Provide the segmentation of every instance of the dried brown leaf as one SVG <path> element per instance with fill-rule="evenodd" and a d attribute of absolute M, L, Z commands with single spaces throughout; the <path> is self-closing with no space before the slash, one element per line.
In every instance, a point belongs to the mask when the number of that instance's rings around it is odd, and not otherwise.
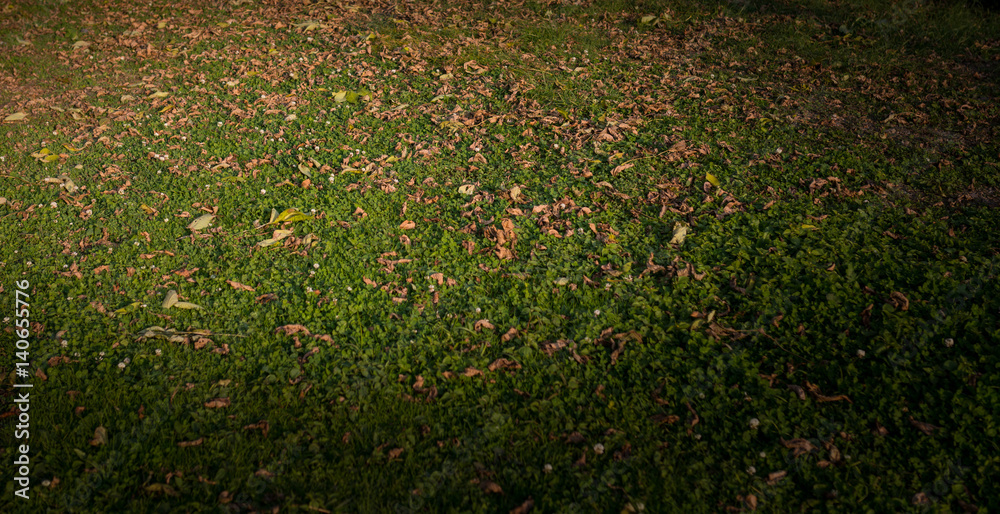
<path fill-rule="evenodd" d="M 194 440 L 188 441 L 182 441 L 177 443 L 177 446 L 182 448 L 202 445 L 204 441 L 203 437 Z"/>
<path fill-rule="evenodd" d="M 520 505 L 509 511 L 509 514 L 527 514 L 534 507 L 534 503 L 533 499 L 529 497 Z"/>
<path fill-rule="evenodd" d="M 770 473 L 767 478 L 767 485 L 774 485 L 784 479 L 787 475 L 787 471 L 783 470 Z"/>
<path fill-rule="evenodd" d="M 922 432 L 927 435 L 933 435 L 934 431 L 940 428 L 925 422 L 918 421 L 911 416 L 908 417 L 910 424 Z"/>
<path fill-rule="evenodd" d="M 225 281 L 235 289 L 253 292 L 255 290 L 253 287 L 237 282 L 230 280 Z"/>
<path fill-rule="evenodd" d="M 780 441 L 785 447 L 793 450 L 792 454 L 794 458 L 804 454 L 817 449 L 806 439 L 799 438 L 788 440 L 781 438 Z"/>
<path fill-rule="evenodd" d="M 231 402 L 228 397 L 218 397 L 220 398 L 215 398 L 204 403 L 205 408 L 221 408 L 230 406 Z"/>
<path fill-rule="evenodd" d="M 480 489 L 485 493 L 490 494 L 503 494 L 503 490 L 499 485 L 494 482 L 487 480 L 482 480 L 479 484 Z"/>

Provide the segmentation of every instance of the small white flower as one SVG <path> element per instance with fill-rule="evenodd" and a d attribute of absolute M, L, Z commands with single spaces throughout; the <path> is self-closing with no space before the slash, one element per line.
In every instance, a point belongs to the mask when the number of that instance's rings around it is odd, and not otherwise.
<path fill-rule="evenodd" d="M 551 464 L 545 464 L 543 468 L 544 473 L 548 473 L 552 472 L 553 468 Z"/>
<path fill-rule="evenodd" d="M 950 348 L 954 346 L 954 339 L 952 338 L 946 338 L 944 341 L 944 345 L 949 348 Z"/>
<path fill-rule="evenodd" d="M 751 475 L 754 475 L 756 472 L 756 468 L 753 466 L 749 466 L 747 469 L 747 473 Z"/>
<path fill-rule="evenodd" d="M 476 313 L 480 313 L 481 312 L 481 308 L 478 307 L 475 309 Z"/>
<path fill-rule="evenodd" d="M 595 316 L 599 316 L 601 312 L 599 309 L 597 310 L 595 310 L 594 313 Z"/>
<path fill-rule="evenodd" d="M 103 352 L 99 352 L 99 356 L 101 357 L 105 356 L 105 352 L 101 351 Z"/>
<path fill-rule="evenodd" d="M 158 348 L 156 349 L 155 350 L 155 354 L 159 356 L 160 355 L 162 354 L 162 350 Z"/>
<path fill-rule="evenodd" d="M 55 202 L 51 202 L 50 205 L 51 208 L 57 208 L 58 204 Z"/>
<path fill-rule="evenodd" d="M 266 189 L 261 189 L 261 194 L 266 194 Z"/>
<path fill-rule="evenodd" d="M 217 121 L 217 126 L 220 126 L 220 128 L 223 124 L 222 120 L 221 122 L 220 120 L 218 123 Z"/>
<path fill-rule="evenodd" d="M 66 340 L 62 340 L 60 344 L 62 348 L 63 347 L 67 347 L 68 345 L 68 341 Z"/>
<path fill-rule="evenodd" d="M 126 364 L 129 364 L 131 361 L 129 357 L 127 357 L 122 361 Z"/>
<path fill-rule="evenodd" d="M 702 437 L 702 435 L 700 434 L 694 434 L 694 438 L 697 440 L 700 440 Z"/>
<path fill-rule="evenodd" d="M 605 452 L 605 448 L 602 443 L 598 443 L 593 446 L 593 448 L 596 454 L 600 455 L 604 453 Z"/>
<path fill-rule="evenodd" d="M 860 349 L 858 350 L 857 351 L 857 356 L 858 358 L 862 358 L 865 357 L 866 353 L 864 350 Z"/>
<path fill-rule="evenodd" d="M 119 362 L 118 365 L 119 369 L 124 369 L 126 367 L 126 363 L 124 362 Z"/>
<path fill-rule="evenodd" d="M 346 288 L 348 292 L 349 292 L 353 291 L 352 287 L 348 286 L 346 287 L 348 288 Z"/>
<path fill-rule="evenodd" d="M 755 418 L 753 418 L 749 421 L 749 425 L 751 429 L 756 429 L 759 427 L 760 423 L 759 419 Z"/>
<path fill-rule="evenodd" d="M 319 269 L 320 265 L 319 263 L 314 263 L 313 266 L 314 269 Z"/>
<path fill-rule="evenodd" d="M 760 458 L 766 458 L 766 452 L 762 451 L 759 454 Z"/>

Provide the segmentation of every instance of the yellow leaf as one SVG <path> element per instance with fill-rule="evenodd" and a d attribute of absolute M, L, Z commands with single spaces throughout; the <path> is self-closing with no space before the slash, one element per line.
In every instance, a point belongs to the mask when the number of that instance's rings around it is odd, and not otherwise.
<path fill-rule="evenodd" d="M 686 224 L 679 222 L 675 222 L 673 230 L 673 236 L 669 243 L 672 244 L 682 244 L 684 241 L 689 228 Z"/>
<path fill-rule="evenodd" d="M 157 210 L 143 203 L 140 207 L 147 215 L 155 215 L 157 212 Z"/>
<path fill-rule="evenodd" d="M 119 315 L 128 313 L 134 310 L 141 305 L 141 302 L 137 301 L 124 307 L 117 309 L 114 313 Z"/>
<path fill-rule="evenodd" d="M 346 102 L 347 92 L 342 90 L 337 92 L 334 95 L 334 101 L 338 103 L 343 103 L 345 100 Z"/>
<path fill-rule="evenodd" d="M 158 112 L 161 114 L 163 114 L 172 110 L 174 106 L 172 104 L 164 107 Z"/>
<path fill-rule="evenodd" d="M 287 230 L 277 229 L 279 230 L 274 230 L 272 236 L 274 240 L 279 241 L 291 235 L 295 231 L 291 230 Z"/>
<path fill-rule="evenodd" d="M 25 112 L 21 111 L 7 116 L 4 120 L 5 122 L 16 121 L 24 120 L 27 116 Z"/>
<path fill-rule="evenodd" d="M 282 212 L 274 221 L 275 223 L 289 222 L 293 222 L 313 219 L 313 216 L 304 214 L 295 208 L 289 208 Z"/>
<path fill-rule="evenodd" d="M 56 161 L 59 159 L 59 155 L 55 154 L 51 154 L 43 157 L 41 160 L 44 163 L 48 163 Z"/>
<path fill-rule="evenodd" d="M 68 150 L 75 153 L 83 150 L 83 148 L 76 148 L 67 144 L 62 145 Z"/>
<path fill-rule="evenodd" d="M 204 215 L 200 216 L 188 224 L 187 228 L 193 231 L 196 231 L 204 229 L 210 226 L 216 215 L 208 214 Z"/>
<path fill-rule="evenodd" d="M 705 177 L 707 181 L 716 187 L 720 187 L 720 181 L 713 175 L 707 172 Z"/>
<path fill-rule="evenodd" d="M 164 98 L 170 95 L 171 94 L 167 92 L 157 91 L 146 97 L 149 99 L 160 98 Z"/>
<path fill-rule="evenodd" d="M 104 445 L 108 443 L 108 434 L 106 429 L 102 426 L 98 426 L 95 430 L 93 439 L 88 442 L 93 446 L 97 446 Z"/>
<path fill-rule="evenodd" d="M 87 41 L 81 41 L 83 40 L 79 41 L 76 41 L 73 46 L 74 51 L 75 50 L 89 47 L 91 43 Z"/>
<path fill-rule="evenodd" d="M 166 294 L 162 303 L 161 306 L 164 309 L 168 309 L 175 305 L 179 301 L 178 293 L 174 290 L 169 290 Z"/>

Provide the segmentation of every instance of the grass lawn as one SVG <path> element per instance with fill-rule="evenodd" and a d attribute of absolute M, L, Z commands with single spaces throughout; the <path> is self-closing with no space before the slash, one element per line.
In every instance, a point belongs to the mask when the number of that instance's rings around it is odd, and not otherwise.
<path fill-rule="evenodd" d="M 1000 42 L 1000 15 L 945 1 L 902 0 L 440 2 L 287 0 L 176 1 L 14 0 L 0 6 L 0 335 L 2 512 L 609 512 L 997 512 L 1000 508 Z"/>

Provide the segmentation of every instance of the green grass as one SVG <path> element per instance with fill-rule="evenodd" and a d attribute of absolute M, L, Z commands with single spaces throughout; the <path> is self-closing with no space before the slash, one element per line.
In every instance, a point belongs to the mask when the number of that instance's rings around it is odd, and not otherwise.
<path fill-rule="evenodd" d="M 1000 310 L 996 59 L 1000 18 L 953 3 L 817 2 L 626 2 L 498 4 L 488 12 L 473 5 L 296 3 L 194 4 L 12 3 L 0 19 L 0 119 L 21 111 L 26 118 L 0 124 L 0 272 L 4 394 L 14 400 L 18 361 L 31 370 L 30 439 L 16 438 L 17 403 L 3 408 L 5 473 L 15 474 L 20 444 L 30 444 L 30 502 L 16 498 L 12 479 L 3 487 L 2 511 L 137 512 L 506 512 L 532 504 L 535 512 L 903 511 L 997 511 Z M 28 353 L 18 353 L 15 299 L 21 284 L 28 295 Z M 293 221 L 269 222 L 291 207 L 307 215 Z M 197 308 L 163 305 L 170 291 Z M 193 231 L 187 225 L 213 213 L 212 225 Z"/>

